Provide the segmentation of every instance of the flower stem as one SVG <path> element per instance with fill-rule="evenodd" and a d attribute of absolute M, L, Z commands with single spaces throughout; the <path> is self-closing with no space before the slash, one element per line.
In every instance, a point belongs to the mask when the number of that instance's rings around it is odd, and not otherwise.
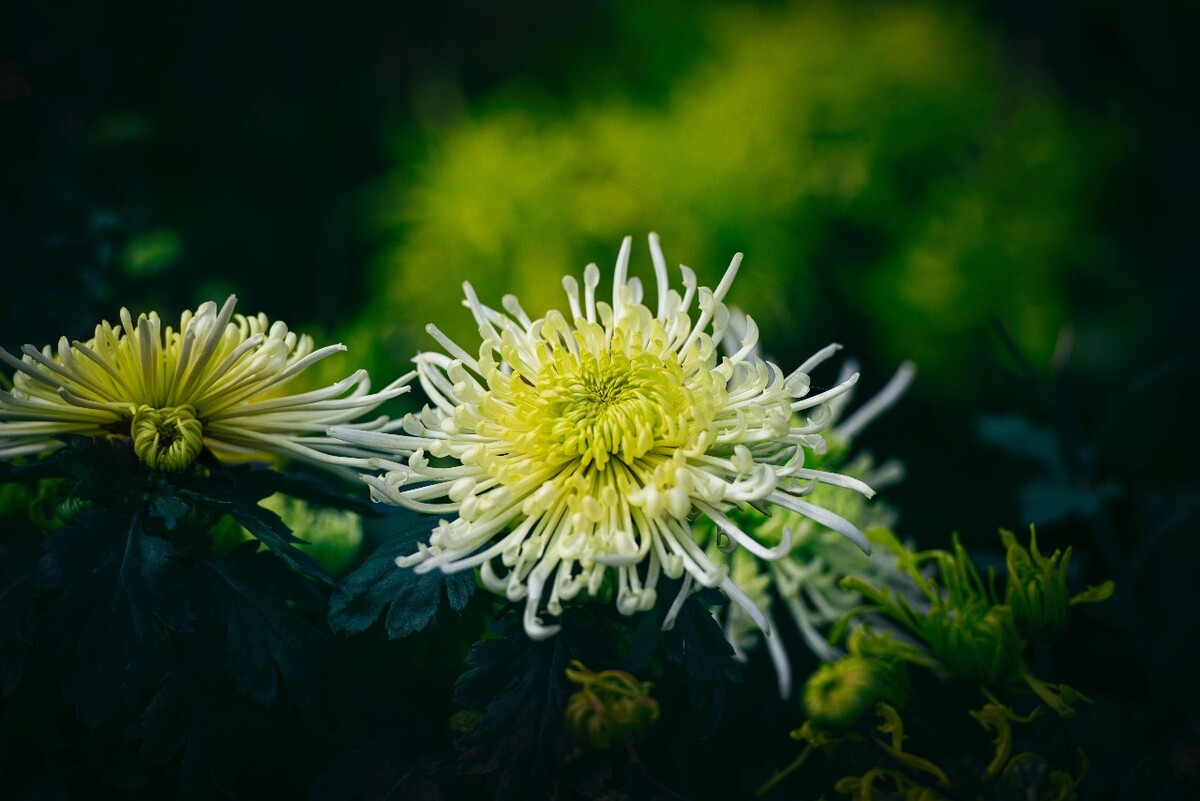
<path fill-rule="evenodd" d="M 784 768 L 775 772 L 756 792 L 755 795 L 760 797 L 765 795 L 786 778 L 803 765 L 812 750 L 812 746 L 806 746 L 800 754 L 794 761 Z"/>

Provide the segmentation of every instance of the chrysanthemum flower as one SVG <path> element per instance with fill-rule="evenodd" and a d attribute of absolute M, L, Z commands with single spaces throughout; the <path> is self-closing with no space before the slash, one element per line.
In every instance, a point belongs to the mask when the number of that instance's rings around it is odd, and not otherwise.
<path fill-rule="evenodd" d="M 156 312 L 133 319 L 127 309 L 120 310 L 120 326 L 102 322 L 88 342 L 59 340 L 57 348 L 24 346 L 20 360 L 0 347 L 0 358 L 16 370 L 11 391 L 0 391 L 0 459 L 40 453 L 60 447 L 63 435 L 115 435 L 129 437 L 140 460 L 151 469 L 172 473 L 190 467 L 205 446 L 222 458 L 262 458 L 270 453 L 334 468 L 363 467 L 361 450 L 326 435 L 328 426 L 348 423 L 407 390 L 408 375 L 373 394 L 366 371 L 360 370 L 327 388 L 287 395 L 287 385 L 317 361 L 346 348 L 339 344 L 316 349 L 310 336 L 292 333 L 282 321 L 271 324 L 265 315 L 249 317 L 234 313 L 236 298 L 231 295 L 222 307 L 210 301 L 182 314 L 178 330 L 163 325 Z M 350 426 L 356 429 L 382 428 L 386 417 Z"/>
<path fill-rule="evenodd" d="M 778 559 L 767 562 L 747 558 L 740 551 L 726 554 L 719 547 L 714 526 L 699 520 L 696 533 L 715 562 L 729 565 L 731 574 L 774 626 L 774 606 L 777 601 L 796 625 L 806 645 L 821 659 L 831 661 L 843 655 L 827 641 L 824 630 L 864 601 L 860 593 L 839 587 L 842 577 L 853 575 L 904 594 L 914 594 L 915 588 L 897 568 L 895 557 L 886 550 L 869 558 L 840 537 L 802 515 L 785 509 L 766 517 L 753 509 L 738 519 L 760 541 L 769 544 L 791 539 L 791 550 Z M 860 479 L 874 488 L 883 488 L 899 480 L 904 470 L 895 460 L 878 465 L 866 454 L 847 459 L 856 435 L 900 398 L 916 373 L 912 364 L 906 362 L 878 394 L 842 419 L 854 391 L 847 391 L 829 403 L 830 413 L 825 436 L 829 448 L 817 455 L 816 464 Z M 865 530 L 892 527 L 896 515 L 885 503 L 865 504 L 861 496 L 818 488 L 813 495 L 828 509 Z M 741 607 L 731 605 L 721 616 L 725 633 L 740 658 L 759 643 L 759 628 Z M 790 660 L 779 637 L 769 636 L 765 641 L 776 670 L 781 696 L 788 696 L 791 686 Z M 843 367 L 842 380 L 853 375 L 856 369 L 851 363 Z M 739 328 L 736 313 L 733 328 Z"/>
<path fill-rule="evenodd" d="M 482 340 L 475 357 L 430 325 L 427 329 L 447 352 L 423 353 L 416 358 L 419 381 L 433 404 L 403 420 L 404 435 L 334 429 L 331 433 L 353 443 L 395 453 L 408 460 L 380 459 L 383 476 L 364 476 L 376 499 L 446 517 L 412 556 L 397 560 L 401 567 L 449 572 L 479 567 L 485 586 L 515 601 L 525 599 L 524 624 L 529 637 L 544 638 L 558 630 L 539 619 L 541 607 L 558 616 L 564 602 L 584 590 L 595 596 L 610 570 L 614 576 L 617 608 L 626 615 L 654 606 L 659 576 L 684 577 L 680 601 L 695 583 L 722 589 L 766 629 L 766 618 L 694 539 L 692 518 L 705 515 L 736 545 L 765 560 L 789 554 L 791 539 L 767 547 L 733 522 L 729 512 L 749 503 L 781 506 L 831 528 L 868 550 L 868 541 L 854 525 L 803 499 L 821 481 L 872 495 L 863 481 L 805 467 L 805 453 L 824 446 L 818 433 L 829 416 L 826 403 L 847 390 L 858 376 L 811 396 L 808 372 L 838 349 L 829 345 L 789 374 L 754 355 L 758 335 L 752 320 L 738 348 L 726 358 L 718 354 L 731 317 L 723 302 L 743 257 L 737 253 L 716 290 L 699 287 L 693 271 L 681 266 L 684 292 L 669 288 L 667 268 L 656 235 L 649 236 L 657 286 L 657 308 L 644 306 L 640 281 L 628 278 L 631 238 L 625 238 L 616 265 L 611 305 L 596 298 L 601 273 L 593 263 L 585 270 L 582 290 L 574 277 L 563 278 L 570 316 L 554 311 L 532 320 L 512 295 L 502 299 L 505 313 L 483 306 L 468 283 L 465 302 L 478 324 Z M 806 420 L 790 422 L 801 410 L 810 413 Z"/>

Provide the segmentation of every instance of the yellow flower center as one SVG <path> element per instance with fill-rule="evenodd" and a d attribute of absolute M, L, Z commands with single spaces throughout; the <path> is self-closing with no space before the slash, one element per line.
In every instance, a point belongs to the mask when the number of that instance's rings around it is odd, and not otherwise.
<path fill-rule="evenodd" d="M 194 407 L 182 406 L 158 409 L 147 405 L 141 405 L 135 413 L 131 425 L 131 436 L 135 452 L 144 465 L 151 469 L 162 472 L 179 472 L 191 466 L 195 461 L 203 445 L 203 431 L 201 422 L 196 418 Z"/>
<path fill-rule="evenodd" d="M 544 363 L 533 387 L 524 382 L 514 415 L 521 419 L 517 427 L 529 430 L 521 442 L 529 456 L 536 454 L 555 462 L 578 461 L 580 466 L 605 470 L 613 458 L 628 466 L 658 447 L 677 447 L 687 444 L 696 419 L 678 360 L 665 360 L 652 353 L 627 353 L 616 350 L 576 355 L 560 348 Z"/>

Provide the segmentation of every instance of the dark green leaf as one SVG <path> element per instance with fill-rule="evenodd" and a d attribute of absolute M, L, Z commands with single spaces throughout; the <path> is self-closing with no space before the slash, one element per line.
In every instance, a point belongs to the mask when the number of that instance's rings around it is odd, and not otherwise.
<path fill-rule="evenodd" d="M 389 638 L 399 638 L 423 630 L 437 613 L 444 592 L 453 611 L 462 612 L 475 589 L 474 571 L 468 570 L 448 575 L 436 570 L 420 575 L 410 568 L 398 568 L 395 563 L 396 557 L 413 553 L 418 540 L 427 536 L 430 526 L 429 519 L 411 518 L 410 529 L 400 533 L 377 549 L 365 563 L 342 580 L 330 601 L 329 622 L 332 630 L 354 634 L 367 629 L 386 611 L 386 628 Z"/>
<path fill-rule="evenodd" d="M 333 580 L 324 569 L 312 556 L 294 547 L 293 543 L 305 542 L 295 536 L 275 512 L 254 504 L 253 506 L 242 506 L 230 507 L 228 511 L 231 516 L 261 542 L 298 570 L 327 584 L 332 584 Z"/>
<path fill-rule="evenodd" d="M 41 593 L 36 571 L 37 555 L 35 551 L 9 561 L 0 574 L 0 698 L 5 698 L 14 690 L 24 674 L 28 648 L 32 641 L 38 625 L 36 602 Z"/>
<path fill-rule="evenodd" d="M 692 694 L 693 711 L 699 723 L 702 736 L 707 737 L 715 731 L 722 717 L 726 690 L 725 682 L 740 680 L 740 667 L 733 657 L 733 650 L 726 639 L 720 626 L 698 596 L 693 595 L 684 602 L 672 629 L 662 633 L 660 640 L 667 656 L 683 668 Z"/>
<path fill-rule="evenodd" d="M 1104 504 L 1120 495 L 1119 487 L 1111 482 L 1089 489 L 1080 488 L 1059 480 L 1032 479 L 1018 490 L 1018 499 L 1021 519 L 1038 524 L 1051 524 L 1076 515 L 1086 519 L 1095 516 Z"/>
<path fill-rule="evenodd" d="M 519 616 L 504 617 L 491 625 L 488 637 L 476 643 L 465 660 L 472 668 L 461 676 L 455 686 L 454 702 L 463 708 L 484 710 L 461 742 L 460 771 L 469 774 L 499 773 L 495 798 L 552 798 L 562 773 L 564 757 L 575 745 L 565 722 L 565 703 L 573 690 L 565 675 L 565 667 L 574 658 L 591 665 L 605 664 L 612 654 L 602 654 L 603 640 L 591 626 L 577 624 L 569 612 L 562 620 L 563 628 L 556 636 L 538 642 L 528 639 Z"/>
<path fill-rule="evenodd" d="M 373 740 L 352 751 L 334 758 L 325 772 L 311 786 L 310 798 L 314 801 L 440 801 L 445 797 L 437 782 L 437 765 L 426 759 L 414 760 L 401 745 L 390 740 Z"/>
<path fill-rule="evenodd" d="M 303 617 L 300 610 L 313 610 L 321 605 L 320 594 L 314 586 L 251 543 L 247 543 L 222 556 L 206 554 L 197 557 L 198 600 L 203 597 L 206 607 L 206 620 L 211 619 L 217 628 L 218 647 L 223 651 L 239 692 L 260 704 L 269 705 L 277 698 L 281 683 L 293 699 L 302 704 L 307 703 L 329 649 L 329 639 Z"/>
<path fill-rule="evenodd" d="M 304 542 L 292 533 L 277 514 L 260 506 L 258 502 L 275 491 L 250 477 L 267 468 L 260 466 L 239 465 L 235 468 L 215 472 L 211 478 L 189 482 L 180 487 L 178 494 L 205 507 L 229 514 L 261 542 L 298 570 L 327 584 L 334 582 L 314 558 L 296 548 L 294 544 Z"/>
<path fill-rule="evenodd" d="M 141 758 L 148 764 L 162 763 L 181 755 L 179 778 L 181 794 L 184 798 L 205 798 L 211 796 L 210 789 L 231 798 L 230 787 L 247 755 L 238 748 L 240 743 L 232 724 L 222 713 L 221 705 L 215 704 L 185 669 L 177 669 L 154 695 L 146 709 L 138 731 L 143 740 Z"/>
<path fill-rule="evenodd" d="M 94 437 L 69 437 L 67 447 L 52 454 L 44 460 L 47 467 L 52 466 L 74 482 L 70 496 L 112 505 L 122 500 L 129 501 L 141 498 L 156 475 L 147 472 L 139 462 L 128 440 Z"/>
<path fill-rule="evenodd" d="M 41 590 L 57 593 L 44 618 L 40 635 L 53 644 L 75 651 L 64 683 L 64 695 L 77 705 L 79 719 L 91 726 L 110 718 L 160 681 L 164 669 L 163 656 L 167 633 L 191 630 L 193 615 L 188 592 L 187 574 L 178 563 L 176 547 L 166 540 L 143 533 L 140 517 L 129 519 L 104 511 L 87 511 L 46 539 L 46 552 L 37 565 Z"/>
<path fill-rule="evenodd" d="M 61 476 L 62 470 L 58 467 L 56 455 L 52 453 L 50 456 L 23 464 L 16 464 L 5 461 L 0 461 L 0 483 L 19 482 L 34 482 L 44 479 Z"/>
<path fill-rule="evenodd" d="M 179 521 L 188 513 L 190 506 L 175 495 L 168 493 L 157 493 L 152 498 L 149 509 L 151 515 L 161 520 L 168 531 L 174 530 Z"/>
<path fill-rule="evenodd" d="M 976 420 L 976 428 L 979 439 L 984 443 L 1014 458 L 1023 459 L 1042 465 L 1052 476 L 1063 477 L 1066 473 L 1058 438 L 1051 429 L 1036 424 L 1021 415 L 980 415 Z"/>
<path fill-rule="evenodd" d="M 239 483 L 257 487 L 264 497 L 276 493 L 282 493 L 318 505 L 352 511 L 363 516 L 376 516 L 389 507 L 379 505 L 368 500 L 364 491 L 356 495 L 348 495 L 329 482 L 325 477 L 307 473 L 291 472 L 285 473 L 260 465 L 238 465 L 227 469 L 235 474 Z M 362 490 L 364 486 L 358 482 L 355 489 Z"/>

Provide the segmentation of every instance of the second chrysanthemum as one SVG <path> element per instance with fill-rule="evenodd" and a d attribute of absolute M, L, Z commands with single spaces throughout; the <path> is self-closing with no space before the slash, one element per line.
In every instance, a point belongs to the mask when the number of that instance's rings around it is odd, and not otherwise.
<path fill-rule="evenodd" d="M 525 603 L 524 625 L 529 637 L 546 637 L 558 630 L 539 619 L 542 608 L 554 615 L 583 589 L 595 596 L 611 568 L 618 609 L 626 615 L 653 607 L 660 575 L 683 579 L 679 599 L 696 584 L 721 588 L 766 630 L 766 619 L 745 594 L 695 541 L 691 521 L 699 514 L 712 519 L 733 548 L 742 547 L 759 558 L 776 559 L 790 552 L 790 537 L 767 548 L 736 525 L 727 513 L 745 504 L 782 506 L 838 531 L 867 550 L 867 539 L 849 522 L 803 499 L 820 481 L 872 495 L 871 488 L 855 478 L 805 468 L 805 453 L 825 447 L 819 433 L 829 416 L 825 402 L 848 390 L 858 376 L 811 396 L 808 372 L 839 348 L 827 346 L 789 374 L 756 355 L 757 329 L 751 320 L 739 349 L 722 358 L 719 347 L 729 328 L 729 313 L 723 302 L 742 260 L 737 253 L 716 290 L 699 287 L 692 271 L 682 266 L 684 292 L 669 288 L 667 269 L 656 235 L 649 236 L 657 286 L 657 309 L 643 305 L 640 281 L 627 278 L 631 240 L 626 237 L 617 260 L 611 305 L 595 298 L 601 275 L 594 264 L 585 269 L 583 290 L 573 277 L 563 278 L 570 317 L 555 310 L 531 320 L 513 296 L 503 298 L 505 313 L 483 306 L 468 283 L 465 298 L 483 337 L 477 357 L 428 326 L 446 353 L 421 353 L 416 359 L 419 379 L 432 404 L 404 421 L 404 435 L 334 428 L 331 435 L 392 454 L 376 461 L 385 474 L 364 476 L 376 499 L 453 519 L 441 521 L 414 555 L 397 561 L 401 567 L 449 572 L 479 567 L 486 587 Z M 809 412 L 799 425 L 790 422 L 798 411 Z"/>
<path fill-rule="evenodd" d="M 231 295 L 221 307 L 210 301 L 181 315 L 178 329 L 165 324 L 156 312 L 134 316 L 122 308 L 118 325 L 102 322 L 88 341 L 71 341 L 62 336 L 55 347 L 24 346 L 19 359 L 0 347 L 0 360 L 15 369 L 11 390 L 0 390 L 0 460 L 30 456 L 61 448 L 64 436 L 127 436 L 141 462 L 151 470 L 169 473 L 190 469 L 205 447 L 222 458 L 238 460 L 278 456 L 333 469 L 362 467 L 361 451 L 326 435 L 325 430 L 334 424 L 373 429 L 387 427 L 387 417 L 352 423 L 408 389 L 406 375 L 373 394 L 365 369 L 327 387 L 301 392 L 291 390 L 300 375 L 317 362 L 346 348 L 338 343 L 317 349 L 310 336 L 296 334 L 280 321 L 271 323 L 264 313 L 249 317 L 234 313 L 237 298 Z"/>

